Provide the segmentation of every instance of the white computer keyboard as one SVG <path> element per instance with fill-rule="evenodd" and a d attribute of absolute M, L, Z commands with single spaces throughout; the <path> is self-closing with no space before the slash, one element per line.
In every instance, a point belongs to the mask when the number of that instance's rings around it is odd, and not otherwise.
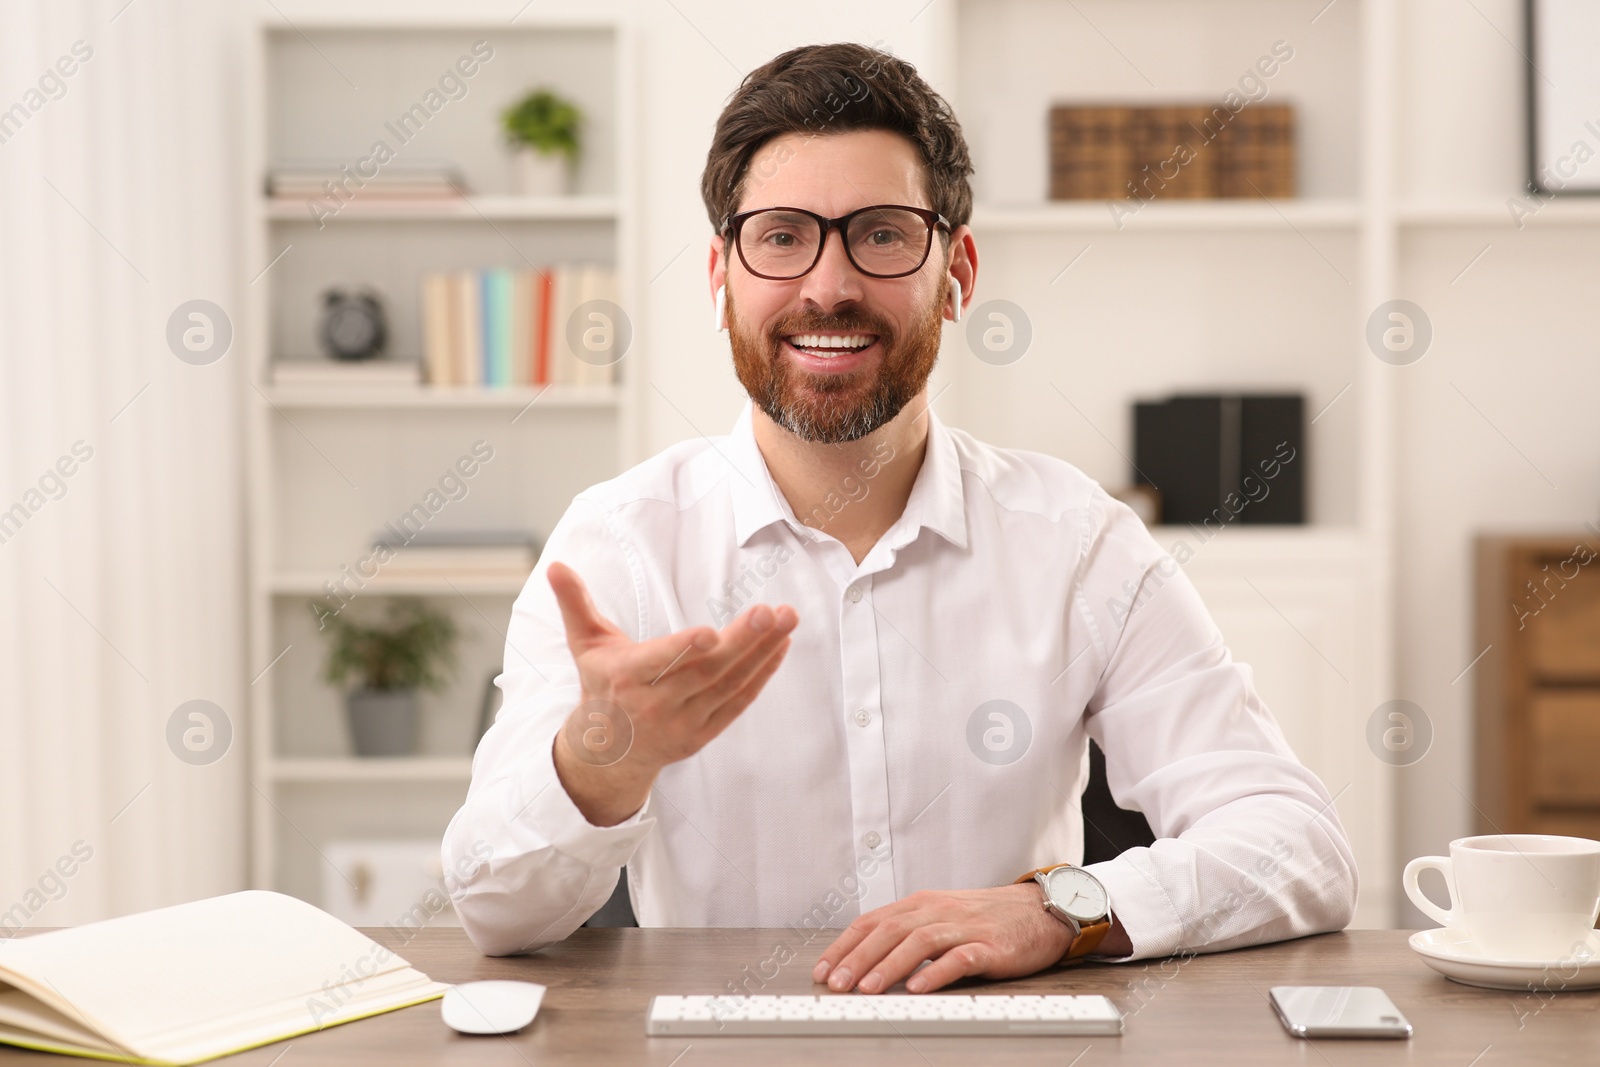
<path fill-rule="evenodd" d="M 838 995 L 656 996 L 649 1007 L 646 1034 L 658 1036 L 829 1035 L 1120 1035 L 1123 1028 L 1121 1012 L 1102 995 L 880 995 L 842 994 Z"/>

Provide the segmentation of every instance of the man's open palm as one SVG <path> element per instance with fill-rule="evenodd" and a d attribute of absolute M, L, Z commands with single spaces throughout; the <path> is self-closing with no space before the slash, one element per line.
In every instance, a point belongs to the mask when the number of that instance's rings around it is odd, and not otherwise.
<path fill-rule="evenodd" d="M 599 613 L 579 576 L 563 563 L 552 563 L 546 573 L 562 614 L 568 645 L 578 669 L 582 698 L 556 743 L 557 770 L 586 817 L 618 822 L 640 806 L 659 769 L 698 752 L 750 705 L 782 662 L 799 617 L 790 606 L 753 605 L 720 631 L 704 625 L 637 644 Z M 592 769 L 615 769 L 608 783 L 576 763 Z M 593 785 L 596 794 L 611 789 L 612 797 L 588 796 Z M 617 806 L 628 803 L 633 806 L 614 819 Z"/>

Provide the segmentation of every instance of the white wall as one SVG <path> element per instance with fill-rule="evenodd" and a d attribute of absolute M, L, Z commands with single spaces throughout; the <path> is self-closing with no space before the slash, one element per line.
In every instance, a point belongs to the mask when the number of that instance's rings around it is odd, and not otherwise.
<path fill-rule="evenodd" d="M 1433 349 L 1407 372 L 1398 394 L 1398 695 L 1426 709 L 1435 727 L 1434 751 L 1400 775 L 1400 842 L 1403 855 L 1439 854 L 1450 838 L 1473 832 L 1472 672 L 1453 682 L 1474 656 L 1471 538 L 1478 531 L 1565 531 L 1596 518 L 1600 484 L 1600 349 L 1594 310 L 1600 286 L 1600 226 L 1514 228 L 1508 212 L 1503 223 L 1467 228 L 1411 228 L 1403 250 L 1402 290 L 1427 311 L 1436 329 Z M 1503 200 L 1519 191 L 1523 178 L 1524 70 L 1521 0 L 1483 0 L 1464 6 L 1452 0 L 1415 0 L 1402 6 L 1403 164 L 1401 187 L 1408 200 Z"/>

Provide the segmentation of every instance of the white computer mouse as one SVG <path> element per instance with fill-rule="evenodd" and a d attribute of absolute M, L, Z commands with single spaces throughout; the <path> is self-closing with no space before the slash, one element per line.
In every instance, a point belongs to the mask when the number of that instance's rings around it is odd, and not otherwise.
<path fill-rule="evenodd" d="M 444 1022 L 453 1029 L 464 1034 L 506 1034 L 522 1029 L 535 1019 L 547 987 L 541 984 L 509 980 L 489 980 L 464 983 L 450 988 L 442 999 L 441 1014 Z"/>

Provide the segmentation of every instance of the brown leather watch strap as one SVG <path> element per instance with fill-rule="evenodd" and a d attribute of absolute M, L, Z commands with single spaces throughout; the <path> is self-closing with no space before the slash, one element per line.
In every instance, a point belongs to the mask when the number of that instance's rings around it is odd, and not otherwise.
<path fill-rule="evenodd" d="M 1063 958 L 1063 962 L 1076 961 L 1095 952 L 1112 928 L 1112 921 L 1109 915 L 1098 922 L 1086 925 L 1080 924 L 1080 932 Z"/>
<path fill-rule="evenodd" d="M 1109 912 L 1107 916 L 1096 922 L 1088 924 L 1079 923 L 1079 932 L 1059 963 L 1075 962 L 1093 953 L 1099 946 L 1110 931 L 1113 924 Z M 1042 875 L 1063 867 L 1075 866 L 1069 863 L 1058 863 L 1035 869 L 1019 877 L 1013 884 L 1036 880 L 1037 876 Z"/>

